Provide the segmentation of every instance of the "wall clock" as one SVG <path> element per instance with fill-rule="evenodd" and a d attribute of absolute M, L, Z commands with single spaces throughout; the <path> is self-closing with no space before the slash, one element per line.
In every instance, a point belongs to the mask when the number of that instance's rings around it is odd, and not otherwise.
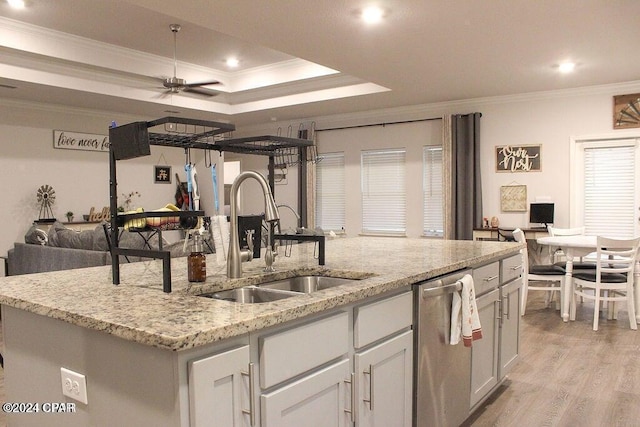
<path fill-rule="evenodd" d="M 613 127 L 617 129 L 640 128 L 640 93 L 623 95 L 614 96 Z"/>

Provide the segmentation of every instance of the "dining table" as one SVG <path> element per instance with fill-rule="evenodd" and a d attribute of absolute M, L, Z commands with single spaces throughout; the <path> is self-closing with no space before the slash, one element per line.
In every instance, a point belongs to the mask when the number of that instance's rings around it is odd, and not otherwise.
<path fill-rule="evenodd" d="M 583 235 L 573 235 L 571 236 L 548 236 L 535 239 L 539 245 L 549 246 L 552 250 L 561 249 L 566 256 L 566 265 L 565 269 L 566 273 L 561 308 L 562 321 L 569 322 L 569 315 L 570 303 L 573 290 L 573 265 L 574 259 L 583 257 L 597 250 L 597 236 Z M 640 322 L 640 298 L 638 298 L 638 289 L 640 281 L 640 269 L 637 264 L 634 271 L 634 279 L 636 320 Z"/>

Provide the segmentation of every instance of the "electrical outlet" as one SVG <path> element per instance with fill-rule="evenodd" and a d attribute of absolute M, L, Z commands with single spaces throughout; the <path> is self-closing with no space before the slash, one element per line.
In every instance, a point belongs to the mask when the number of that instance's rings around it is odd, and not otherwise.
<path fill-rule="evenodd" d="M 83 403 L 88 404 L 87 394 L 86 379 L 85 375 L 74 372 L 65 368 L 61 368 L 61 382 L 63 394 L 64 395 Z"/>

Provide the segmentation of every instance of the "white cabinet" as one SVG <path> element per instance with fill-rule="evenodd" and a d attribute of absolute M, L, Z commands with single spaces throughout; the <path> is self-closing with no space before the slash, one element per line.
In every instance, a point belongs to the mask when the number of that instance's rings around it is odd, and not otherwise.
<path fill-rule="evenodd" d="M 189 380 L 190 422 L 192 426 L 293 427 L 393 426 L 410 427 L 412 422 L 413 360 L 413 305 L 412 292 L 407 291 L 389 296 L 373 298 L 366 302 L 290 324 L 274 327 L 251 336 L 247 345 L 188 362 Z"/>
<path fill-rule="evenodd" d="M 189 385 L 190 423 L 192 427 L 249 427 L 251 423 L 252 398 L 249 394 L 249 384 L 248 371 L 253 368 L 249 364 L 251 359 L 248 345 L 189 362 Z"/>
<path fill-rule="evenodd" d="M 281 388 L 261 396 L 261 426 L 266 427 L 298 427 L 302 426 L 315 427 L 342 427 L 348 425 L 350 418 L 350 399 L 351 387 L 348 383 L 351 373 L 349 360 L 343 360 L 328 367 L 315 372 Z"/>
<path fill-rule="evenodd" d="M 413 336 L 412 331 L 407 331 L 402 334 L 355 355 L 356 389 L 356 425 L 365 427 L 386 426 L 410 427 L 412 422 L 412 396 Z"/>
<path fill-rule="evenodd" d="M 517 360 L 519 352 L 520 298 L 522 281 L 521 274 L 521 258 L 519 254 L 481 267 L 474 270 L 474 281 L 480 279 L 480 292 L 476 286 L 477 295 L 477 305 L 482 329 L 483 339 L 473 342 L 471 360 L 471 408 L 475 407 L 494 390 L 503 380 Z M 498 276 L 499 271 L 499 283 L 487 289 L 488 278 L 495 280 Z"/>
<path fill-rule="evenodd" d="M 519 303 L 522 290 L 522 279 L 518 278 L 512 282 L 501 287 L 501 304 L 502 305 L 500 339 L 501 341 L 499 359 L 500 363 L 499 370 L 499 378 L 502 379 L 510 372 L 518 357 L 519 353 L 520 335 L 519 331 L 520 325 L 520 307 Z"/>
<path fill-rule="evenodd" d="M 498 369 L 499 333 L 499 290 L 495 289 L 477 298 L 476 303 L 478 310 L 482 331 L 482 339 L 473 342 L 471 358 L 471 393 L 470 406 L 472 407 L 488 394 L 497 384 L 499 376 Z"/>

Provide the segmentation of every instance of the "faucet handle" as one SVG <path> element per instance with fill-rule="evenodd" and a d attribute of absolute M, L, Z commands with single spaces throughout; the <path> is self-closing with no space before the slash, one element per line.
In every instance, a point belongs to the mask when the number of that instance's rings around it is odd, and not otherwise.
<path fill-rule="evenodd" d="M 249 251 L 253 252 L 254 246 L 253 238 L 254 230 L 247 230 L 245 231 L 246 237 L 247 246 L 249 250 Z"/>

